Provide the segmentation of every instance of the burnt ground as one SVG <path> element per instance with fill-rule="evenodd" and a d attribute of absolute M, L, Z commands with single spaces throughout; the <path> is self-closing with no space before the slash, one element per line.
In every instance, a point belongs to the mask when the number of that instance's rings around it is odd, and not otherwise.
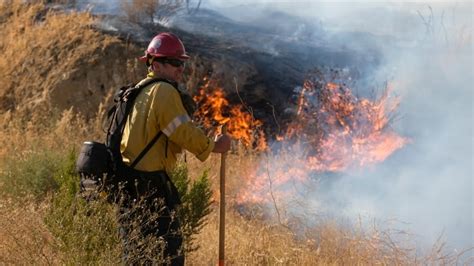
<path fill-rule="evenodd" d="M 350 72 L 355 78 L 365 75 L 378 64 L 378 56 L 374 50 L 360 51 L 352 50 L 350 43 L 329 44 L 324 38 L 324 34 L 313 34 L 308 29 L 303 33 L 280 36 L 277 31 L 281 26 L 272 28 L 265 24 L 255 25 L 249 25 L 233 21 L 209 10 L 200 10 L 198 15 L 178 17 L 169 23 L 171 27 L 166 27 L 156 24 L 133 24 L 116 17 L 108 16 L 104 17 L 99 27 L 103 30 L 131 42 L 136 46 L 145 48 L 152 37 L 161 31 L 171 31 L 179 35 L 186 47 L 188 53 L 195 57 L 194 66 L 198 65 L 199 71 L 194 71 L 193 75 L 203 76 L 207 74 L 216 80 L 225 90 L 231 103 L 238 103 L 242 101 L 253 110 L 254 117 L 264 121 L 266 125 L 276 125 L 273 112 L 279 122 L 289 118 L 285 116 L 285 109 L 292 106 L 292 100 L 295 88 L 302 85 L 307 75 L 316 68 L 329 68 L 344 69 Z M 190 78 L 194 81 L 186 83 L 188 90 L 194 92 L 199 84 L 200 77 Z M 294 18 L 288 23 L 304 23 Z M 360 40 L 368 36 L 359 35 Z M 292 28 L 287 25 L 285 31 Z M 323 31 L 315 27 L 314 31 Z"/>
<path fill-rule="evenodd" d="M 6 55 L 0 62 L 0 67 L 5 75 L 0 92 L 0 111 L 34 109 L 38 106 L 48 105 L 60 110 L 72 108 L 90 118 L 96 116 L 100 104 L 117 88 L 142 78 L 146 72 L 146 67 L 135 59 L 141 55 L 154 35 L 164 31 L 173 31 L 182 38 L 188 52 L 192 57 L 187 68 L 185 87 L 192 93 L 196 92 L 204 76 L 208 76 L 224 89 L 230 102 L 236 104 L 244 103 L 256 118 L 264 122 L 267 133 L 277 134 L 276 128 L 292 118 L 292 109 L 295 103 L 294 90 L 303 84 L 306 76 L 316 68 L 331 68 L 344 69 L 354 77 L 365 75 L 378 64 L 379 56 L 374 50 L 352 49 L 356 40 L 370 40 L 364 34 L 350 36 L 351 43 L 343 36 L 336 42 L 331 42 L 323 28 L 311 23 L 279 13 L 271 14 L 272 19 L 253 21 L 245 23 L 234 21 L 209 10 L 202 10 L 194 15 L 181 15 L 169 20 L 166 27 L 155 23 L 133 23 L 123 17 L 115 15 L 95 15 L 94 19 L 86 14 L 72 14 L 56 9 L 47 17 L 47 9 L 39 8 L 16 7 L 23 16 L 10 16 L 14 10 L 3 10 L 2 34 L 7 37 L 0 49 Z M 21 47 L 30 42 L 37 43 L 34 51 Z"/>

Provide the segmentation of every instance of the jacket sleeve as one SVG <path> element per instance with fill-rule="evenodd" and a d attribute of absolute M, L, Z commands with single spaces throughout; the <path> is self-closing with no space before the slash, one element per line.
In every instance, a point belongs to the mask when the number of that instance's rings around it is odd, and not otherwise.
<path fill-rule="evenodd" d="M 170 85 L 166 83 L 159 83 L 158 87 L 157 96 L 158 101 L 155 108 L 159 126 L 162 131 L 169 139 L 171 141 L 194 154 L 200 161 L 205 161 L 209 156 L 214 147 L 214 141 L 207 137 L 202 130 L 198 128 L 193 124 L 184 107 L 178 92 Z"/>

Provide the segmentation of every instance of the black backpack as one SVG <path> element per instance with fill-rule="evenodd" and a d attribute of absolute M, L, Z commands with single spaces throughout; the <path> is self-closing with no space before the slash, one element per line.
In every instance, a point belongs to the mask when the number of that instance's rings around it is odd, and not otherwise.
<path fill-rule="evenodd" d="M 141 172 L 133 169 L 162 135 L 162 131 L 158 132 L 156 136 L 151 140 L 129 167 L 123 162 L 120 150 L 120 146 L 124 128 L 128 117 L 133 107 L 135 99 L 144 87 L 156 82 L 167 82 L 177 89 L 177 84 L 173 82 L 163 79 L 152 79 L 141 84 L 131 85 L 119 88 L 114 97 L 114 104 L 110 109 L 107 116 L 109 123 L 105 143 L 90 141 L 84 142 L 76 163 L 76 170 L 80 175 L 81 179 L 80 184 L 80 191 L 84 196 L 89 198 L 92 193 L 104 191 L 108 193 L 116 191 L 120 182 L 124 181 L 128 177 L 139 176 Z"/>

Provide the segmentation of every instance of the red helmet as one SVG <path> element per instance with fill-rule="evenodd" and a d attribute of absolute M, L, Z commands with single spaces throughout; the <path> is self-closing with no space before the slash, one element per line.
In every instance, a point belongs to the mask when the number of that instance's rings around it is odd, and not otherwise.
<path fill-rule="evenodd" d="M 154 37 L 148 46 L 147 50 L 145 51 L 145 55 L 139 58 L 140 60 L 145 62 L 149 56 L 158 57 L 163 57 L 179 59 L 187 59 L 190 57 L 186 54 L 184 46 L 180 39 L 175 35 L 171 33 L 160 33 Z"/>

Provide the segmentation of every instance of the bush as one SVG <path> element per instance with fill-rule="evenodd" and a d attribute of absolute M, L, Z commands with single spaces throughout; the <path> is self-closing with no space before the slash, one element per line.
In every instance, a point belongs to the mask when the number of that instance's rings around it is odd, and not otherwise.
<path fill-rule="evenodd" d="M 16 200 L 26 200 L 32 198 L 36 200 L 42 199 L 49 192 L 59 187 L 53 177 L 55 171 L 61 163 L 61 155 L 51 152 L 46 152 L 30 151 L 30 152 L 10 157 L 5 161 L 5 168 L 0 173 L 0 183 L 2 186 L 0 193 L 2 197 L 10 197 Z"/>
<path fill-rule="evenodd" d="M 76 153 L 73 149 L 67 154 L 61 151 L 55 151 L 45 148 L 35 148 L 37 149 L 9 157 L 0 173 L 0 193 L 2 197 L 8 196 L 16 201 L 25 201 L 32 199 L 38 202 L 50 198 L 49 207 L 43 219 L 48 229 L 54 237 L 58 252 L 65 256 L 59 256 L 64 264 L 121 264 L 122 246 L 118 231 L 116 210 L 115 206 L 102 199 L 87 202 L 82 198 L 78 196 L 79 188 L 79 177 L 75 172 Z M 181 163 L 176 169 L 172 177 L 182 197 L 182 205 L 177 214 L 180 218 L 186 251 L 196 250 L 198 246 L 193 243 L 193 235 L 199 233 L 205 224 L 205 217 L 210 213 L 211 195 L 210 185 L 206 171 L 195 181 L 189 181 L 187 167 Z M 159 257 L 163 245 L 155 241 L 146 241 L 143 251 L 154 251 L 147 255 Z M 143 254 L 132 254 L 138 258 Z M 156 246 L 151 247 L 154 242 Z"/>
<path fill-rule="evenodd" d="M 65 264 L 121 264 L 122 246 L 119 237 L 115 205 L 110 204 L 104 199 L 99 199 L 87 202 L 82 198 L 78 196 L 79 182 L 79 177 L 75 172 L 75 164 L 76 158 L 73 151 L 55 172 L 53 176 L 59 190 L 53 195 L 50 209 L 45 218 L 45 222 L 52 233 L 58 239 L 60 252 L 68 255 L 63 258 Z M 193 235 L 199 232 L 205 224 L 205 217 L 210 213 L 211 193 L 210 184 L 205 171 L 194 183 L 189 180 L 186 166 L 181 164 L 176 169 L 172 177 L 182 197 L 182 205 L 178 212 L 186 251 L 196 250 L 198 246 L 193 243 Z M 155 239 L 146 238 L 139 250 L 132 253 L 133 258 L 153 257 L 159 260 L 162 254 L 163 243 Z M 144 220 L 153 221 L 157 219 L 157 214 L 151 214 Z M 140 237 L 133 234 L 131 237 Z"/>
<path fill-rule="evenodd" d="M 120 264 L 121 248 L 119 237 L 118 237 L 114 206 L 110 205 L 104 200 L 99 200 L 88 202 L 78 196 L 79 182 L 79 177 L 75 172 L 75 153 L 71 152 L 67 159 L 54 175 L 54 178 L 59 186 L 59 190 L 53 196 L 50 209 L 45 218 L 45 222 L 60 244 L 59 248 L 62 254 L 68 254 L 63 257 L 64 263 L 68 265 L 87 264 Z"/>
<path fill-rule="evenodd" d="M 155 20 L 162 20 L 168 18 L 174 14 L 181 8 L 183 4 L 183 0 L 129 0 L 121 2 L 121 7 L 130 21 L 137 23 L 143 22 L 154 23 Z"/>
<path fill-rule="evenodd" d="M 187 168 L 185 164 L 179 164 L 172 175 L 172 179 L 176 186 L 181 196 L 182 203 L 178 211 L 178 215 L 180 219 L 182 233 L 184 237 L 185 249 L 187 252 L 196 250 L 200 247 L 194 242 L 194 238 L 193 236 L 199 233 L 206 223 L 206 216 L 211 213 L 210 207 L 212 203 L 212 192 L 208 177 L 208 171 L 204 171 L 202 175 L 193 182 L 189 180 Z"/>

